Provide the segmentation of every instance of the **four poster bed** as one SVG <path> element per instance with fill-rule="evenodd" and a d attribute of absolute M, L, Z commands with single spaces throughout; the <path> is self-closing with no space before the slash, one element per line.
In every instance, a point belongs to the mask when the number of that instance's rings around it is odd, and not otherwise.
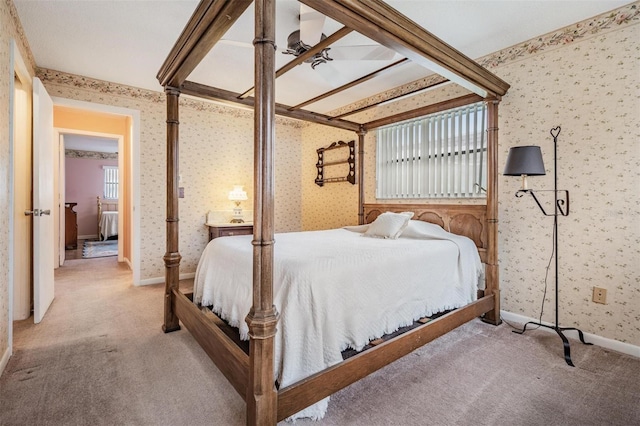
<path fill-rule="evenodd" d="M 500 99 L 510 86 L 379 0 L 301 0 L 305 4 L 346 26 L 326 39 L 334 41 L 338 34 L 354 30 L 471 90 L 473 94 L 361 124 L 274 102 L 274 79 L 328 46 L 320 43 L 276 72 L 274 65 L 275 0 L 255 1 L 255 98 L 185 80 L 191 72 L 251 3 L 247 0 L 202 0 L 157 75 L 167 94 L 167 247 L 165 256 L 166 278 L 164 332 L 179 330 L 181 321 L 247 403 L 247 424 L 274 424 L 324 400 L 328 396 L 476 317 L 493 324 L 499 324 L 499 302 L 497 230 L 497 110 Z M 455 262 L 436 279 L 435 286 L 459 273 L 464 279 L 446 286 L 459 288 L 461 297 L 452 301 L 444 291 L 444 305 L 411 307 L 406 316 L 371 328 L 368 317 L 359 322 L 364 331 L 351 338 L 331 340 L 323 330 L 290 328 L 290 316 L 306 322 L 291 299 L 303 300 L 302 308 L 321 311 L 334 304 L 338 287 L 351 288 L 351 296 L 367 293 L 350 287 L 358 275 L 387 259 L 403 260 L 386 251 L 379 260 L 359 261 L 361 270 L 351 269 L 343 285 L 335 285 L 342 278 L 330 275 L 323 278 L 328 305 L 307 305 L 305 297 L 318 290 L 289 283 L 287 277 L 295 275 L 292 268 L 283 253 L 298 251 L 291 240 L 312 238 L 306 233 L 280 234 L 274 249 L 274 185 L 273 154 L 275 114 L 354 131 L 358 136 L 359 229 L 323 231 L 319 239 L 322 248 L 352 244 L 357 255 L 375 256 L 371 246 L 390 247 L 408 257 L 416 250 L 416 239 L 436 240 L 459 257 L 464 250 L 470 257 Z M 184 294 L 179 290 L 178 207 L 178 98 L 181 93 L 216 100 L 254 106 L 254 235 L 215 239 L 208 245 L 198 267 L 193 294 Z M 487 102 L 488 178 L 486 205 L 365 204 L 363 180 L 364 139 L 366 132 L 388 124 L 479 101 Z M 215 264 L 218 257 L 207 258 L 209 251 L 222 253 L 237 248 L 245 279 L 231 271 L 236 297 L 228 296 L 224 286 L 210 287 L 209 273 L 222 274 L 230 270 Z M 358 238 L 388 212 L 410 216 L 396 239 Z M 365 340 L 377 338 L 420 317 L 451 308 L 456 309 L 395 336 L 368 344 Z M 311 351 L 324 353 L 321 362 L 310 370 L 296 371 L 288 377 L 287 369 Z M 419 283 L 390 295 L 380 293 L 379 298 L 391 305 L 405 293 L 418 300 Z M 354 318 L 337 311 L 326 317 L 314 317 L 312 323 L 356 322 Z M 349 346 L 363 350 L 341 361 L 329 348 L 340 351 Z M 413 272 L 387 286 L 388 288 L 428 273 L 406 269 Z M 315 266 L 302 262 L 302 277 L 319 275 Z M 347 334 L 359 328 L 351 324 L 327 334 Z M 386 287 L 375 280 L 382 272 L 365 278 L 373 287 Z M 240 337 L 249 338 L 248 349 L 229 324 L 240 328 Z M 287 348 L 302 345 L 316 348 L 301 352 Z M 478 277 L 484 268 L 484 287 L 478 291 Z M 419 267 L 421 253 L 417 261 L 405 268 Z M 211 306 L 226 322 L 202 304 Z M 407 305 L 399 304 L 395 311 L 402 311 Z M 391 271 L 384 279 L 397 274 Z"/>

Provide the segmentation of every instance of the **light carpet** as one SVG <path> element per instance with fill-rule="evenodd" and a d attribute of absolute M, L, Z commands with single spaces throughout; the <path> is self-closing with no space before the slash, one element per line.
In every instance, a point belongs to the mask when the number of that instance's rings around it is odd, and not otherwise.
<path fill-rule="evenodd" d="M 165 335 L 161 330 L 163 314 L 163 285 L 132 287 L 130 272 L 112 257 L 92 260 L 71 260 L 56 271 L 56 298 L 42 323 L 34 326 L 32 319 L 15 323 L 14 354 L 0 380 L 0 425 L 244 425 L 246 405 L 185 329 Z M 321 422 L 297 421 L 298 425 L 629 425 L 640 424 L 640 359 L 572 341 L 572 355 L 576 368 L 567 366 L 562 355 L 562 344 L 557 336 L 541 331 L 529 331 L 523 336 L 515 335 L 507 325 L 496 327 L 474 320 L 332 396 L 327 415 Z"/>
<path fill-rule="evenodd" d="M 94 258 L 114 256 L 118 255 L 118 240 L 108 240 L 106 241 L 85 241 L 83 247 L 83 253 L 82 257 L 86 259 L 89 258 Z"/>

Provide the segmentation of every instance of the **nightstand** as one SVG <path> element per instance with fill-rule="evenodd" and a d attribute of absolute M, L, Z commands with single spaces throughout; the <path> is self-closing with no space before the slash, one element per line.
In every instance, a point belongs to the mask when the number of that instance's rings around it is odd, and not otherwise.
<path fill-rule="evenodd" d="M 220 237 L 226 236 L 249 235 L 253 234 L 253 223 L 225 223 L 223 224 L 206 224 L 209 229 L 209 240 Z"/>

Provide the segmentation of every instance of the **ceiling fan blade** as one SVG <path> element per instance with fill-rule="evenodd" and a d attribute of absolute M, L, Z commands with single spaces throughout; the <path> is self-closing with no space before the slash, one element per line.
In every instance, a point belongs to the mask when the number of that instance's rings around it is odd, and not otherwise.
<path fill-rule="evenodd" d="M 328 52 L 329 57 L 334 60 L 391 60 L 400 55 L 396 53 L 396 52 L 383 46 L 377 45 L 362 45 L 358 46 L 342 46 L 332 47 Z"/>
<path fill-rule="evenodd" d="M 254 47 L 252 43 L 246 42 L 227 39 L 221 39 L 220 38 L 219 43 L 232 46 L 244 48 L 252 48 Z"/>
<path fill-rule="evenodd" d="M 340 85 L 338 82 L 340 77 L 340 72 L 334 65 L 329 62 L 318 65 L 313 71 L 313 73 L 321 77 L 325 82 L 329 84 L 329 87 L 334 88 Z"/>
<path fill-rule="evenodd" d="M 226 39 L 219 39 L 218 43 L 226 45 L 238 47 L 248 49 L 254 49 L 254 45 L 252 44 L 253 43 L 234 40 Z M 283 49 L 279 47 L 275 48 L 279 52 L 283 52 L 287 49 Z"/>
<path fill-rule="evenodd" d="M 325 16 L 306 5 L 302 4 L 300 6 L 300 40 L 308 46 L 313 46 L 320 42 L 325 20 Z"/>

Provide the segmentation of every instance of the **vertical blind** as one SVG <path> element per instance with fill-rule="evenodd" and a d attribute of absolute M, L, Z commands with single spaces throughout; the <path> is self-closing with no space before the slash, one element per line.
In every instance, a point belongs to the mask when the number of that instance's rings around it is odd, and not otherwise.
<path fill-rule="evenodd" d="M 379 128 L 377 134 L 376 198 L 437 198 L 480 197 L 485 196 L 486 178 L 486 105 L 482 102 L 471 105 L 453 109 L 392 125 Z"/>
<path fill-rule="evenodd" d="M 118 168 L 114 166 L 103 166 L 104 172 L 104 199 L 118 199 Z"/>

